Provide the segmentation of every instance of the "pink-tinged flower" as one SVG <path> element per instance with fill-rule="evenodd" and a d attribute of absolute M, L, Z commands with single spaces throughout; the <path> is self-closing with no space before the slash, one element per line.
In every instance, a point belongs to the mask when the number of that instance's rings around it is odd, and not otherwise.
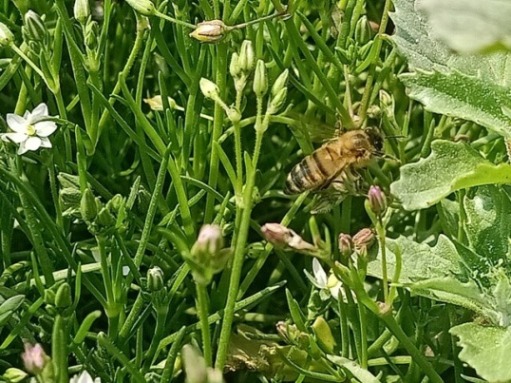
<path fill-rule="evenodd" d="M 29 343 L 24 343 L 24 351 L 21 356 L 26 370 L 27 371 L 33 374 L 38 374 L 43 370 L 49 359 L 41 345 L 37 343 L 38 344 L 33 345 Z"/>
<path fill-rule="evenodd" d="M 48 137 L 57 129 L 56 123 L 52 121 L 48 121 L 49 114 L 47 104 L 41 103 L 31 112 L 28 111 L 22 116 L 14 114 L 7 114 L 7 123 L 12 132 L 0 134 L 1 139 L 5 141 L 11 141 L 20 145 L 17 154 L 21 155 L 30 150 L 34 151 L 40 148 L 49 148 L 53 147 Z"/>

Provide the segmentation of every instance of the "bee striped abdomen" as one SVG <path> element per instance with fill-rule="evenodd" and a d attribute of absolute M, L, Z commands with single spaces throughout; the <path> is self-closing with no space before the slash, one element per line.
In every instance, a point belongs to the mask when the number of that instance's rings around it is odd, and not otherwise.
<path fill-rule="evenodd" d="M 296 194 L 307 190 L 311 190 L 319 188 L 323 185 L 330 175 L 327 169 L 318 156 L 317 151 L 306 157 L 292 169 L 287 178 L 284 192 L 287 194 Z"/>

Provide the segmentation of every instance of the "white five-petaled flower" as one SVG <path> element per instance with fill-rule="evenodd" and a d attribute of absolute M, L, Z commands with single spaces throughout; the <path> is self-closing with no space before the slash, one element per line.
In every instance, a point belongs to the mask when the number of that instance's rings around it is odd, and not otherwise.
<path fill-rule="evenodd" d="M 41 103 L 31 112 L 28 111 L 22 116 L 14 114 L 7 114 L 7 124 L 13 132 L 0 134 L 3 141 L 11 141 L 20 145 L 17 153 L 21 155 L 30 150 L 34 151 L 40 148 L 51 148 L 52 146 L 48 136 L 52 134 L 57 128 L 55 122 L 46 120 L 49 115 L 47 104 Z"/>
<path fill-rule="evenodd" d="M 341 289 L 342 283 L 332 274 L 328 275 L 323 268 L 317 258 L 313 258 L 313 276 L 306 272 L 308 278 L 316 287 L 320 289 L 320 297 L 324 300 L 328 300 L 330 295 L 337 300 L 340 292 L 344 295 L 344 291 Z"/>
<path fill-rule="evenodd" d="M 70 380 L 70 383 L 101 383 L 100 377 L 93 380 L 89 373 L 87 371 L 83 371 L 79 376 L 77 375 L 73 376 Z"/>

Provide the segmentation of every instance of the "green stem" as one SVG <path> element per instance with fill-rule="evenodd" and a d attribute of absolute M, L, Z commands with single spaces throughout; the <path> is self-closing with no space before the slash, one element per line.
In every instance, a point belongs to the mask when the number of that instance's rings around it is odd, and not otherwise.
<path fill-rule="evenodd" d="M 10 47 L 13 51 L 25 61 L 47 84 L 47 81 L 44 75 L 44 74 L 38 66 L 21 50 L 15 45 L 11 43 Z"/>
<path fill-rule="evenodd" d="M 222 100 L 226 93 L 227 54 L 227 47 L 224 43 L 217 46 L 217 52 L 216 69 L 215 82 L 219 89 L 219 95 Z M 211 142 L 218 142 L 220 137 L 225 116 L 224 115 L 224 110 L 219 102 L 215 102 L 214 113 L 213 132 L 211 138 Z M 212 188 L 216 188 L 219 170 L 219 156 L 217 150 L 213 144 L 212 146 L 210 161 L 209 181 L 208 183 Z M 212 221 L 214 213 L 214 205 L 215 199 L 213 195 L 209 194 L 207 195 L 206 204 L 204 218 L 204 222 L 208 223 Z M 215 8 L 215 14 L 217 13 L 216 6 Z"/>
<path fill-rule="evenodd" d="M 362 305 L 357 305 L 359 315 L 360 323 L 360 349 L 359 362 L 362 368 L 367 369 L 368 363 L 368 353 L 367 346 L 368 348 L 367 339 L 367 323 L 366 308 Z"/>
<path fill-rule="evenodd" d="M 386 237 L 385 228 L 383 224 L 380 215 L 377 219 L 376 229 L 381 253 L 382 263 L 382 281 L 383 287 L 384 303 L 391 304 L 389 300 L 388 275 L 387 265 L 386 244 Z"/>
<path fill-rule="evenodd" d="M 195 29 L 197 26 L 193 24 L 180 20 L 174 18 L 162 13 L 156 10 L 154 15 L 161 18 L 176 24 L 179 25 L 192 29 Z"/>
<path fill-rule="evenodd" d="M 210 331 L 210 327 L 208 319 L 209 315 L 208 302 L 208 297 L 207 286 L 203 285 L 199 283 L 196 283 L 197 297 L 197 311 L 199 318 L 201 330 L 203 350 L 204 358 L 208 366 L 212 366 L 213 361 L 212 356 L 211 338 Z"/>
<path fill-rule="evenodd" d="M 256 170 L 261 148 L 263 135 L 269 121 L 269 117 L 265 117 L 262 123 L 257 124 L 261 120 L 260 106 L 263 103 L 258 98 L 258 118 L 256 121 L 256 139 L 250 173 L 247 173 L 247 181 L 243 198 L 243 209 L 238 233 L 236 240 L 228 294 L 220 335 L 219 345 L 215 367 L 222 371 L 226 360 L 232 324 L 235 312 L 235 307 L 239 286 L 242 268 L 245 252 L 245 247 L 247 240 L 253 204 L 253 194 L 255 183 Z"/>

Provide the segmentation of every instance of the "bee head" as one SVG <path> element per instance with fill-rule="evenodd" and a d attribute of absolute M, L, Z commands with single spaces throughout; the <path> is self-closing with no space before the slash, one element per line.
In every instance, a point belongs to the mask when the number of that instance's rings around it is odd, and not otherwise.
<path fill-rule="evenodd" d="M 382 152 L 383 148 L 383 137 L 378 129 L 377 129 L 373 127 L 369 127 L 364 130 L 373 146 L 374 146 L 375 151 L 375 155 L 380 155 L 384 152 Z"/>

